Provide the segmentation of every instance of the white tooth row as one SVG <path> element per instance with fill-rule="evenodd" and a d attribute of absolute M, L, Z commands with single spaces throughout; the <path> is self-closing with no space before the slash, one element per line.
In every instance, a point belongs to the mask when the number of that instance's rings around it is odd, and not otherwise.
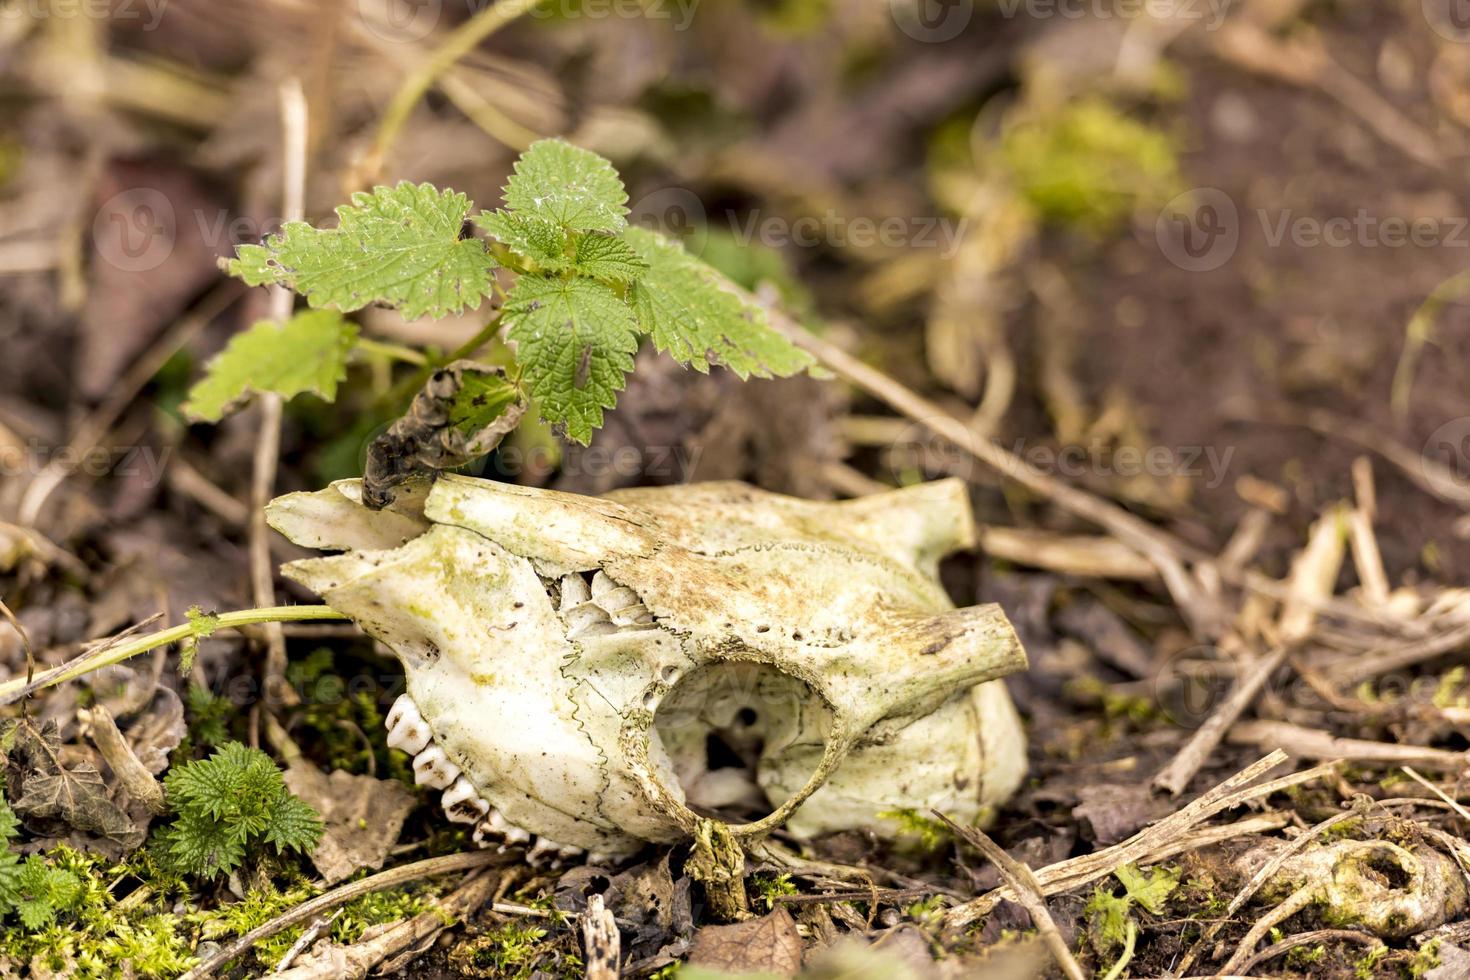
<path fill-rule="evenodd" d="M 625 629 L 647 628 L 653 624 L 653 616 L 632 589 L 618 584 L 599 569 L 594 574 L 590 585 L 578 574 L 564 576 L 561 581 L 561 599 L 559 612 L 569 629 L 569 637 L 574 640 L 584 636 L 603 635 Z"/>
<path fill-rule="evenodd" d="M 474 824 L 473 841 L 483 847 L 491 846 L 497 838 L 502 852 L 510 846 L 531 844 L 533 838 L 527 831 L 512 824 L 480 796 L 461 770 L 433 740 L 431 731 L 411 697 L 405 693 L 396 700 L 387 717 L 388 745 L 412 754 L 416 784 L 442 790 L 441 805 L 452 822 Z M 527 851 L 528 862 L 538 866 L 583 855 L 583 849 L 538 838 Z"/>

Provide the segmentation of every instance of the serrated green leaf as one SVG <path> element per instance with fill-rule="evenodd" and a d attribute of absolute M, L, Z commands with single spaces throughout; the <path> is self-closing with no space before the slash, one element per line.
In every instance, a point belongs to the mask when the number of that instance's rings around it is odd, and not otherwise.
<path fill-rule="evenodd" d="M 517 345 L 517 359 L 522 366 L 525 383 L 547 422 L 564 425 L 569 438 L 588 444 L 594 429 L 602 425 L 603 409 L 614 407 L 638 346 L 637 324 L 629 307 L 608 287 L 587 279 L 561 279 L 523 276 L 518 279 L 504 307 L 509 339 Z"/>
<path fill-rule="evenodd" d="M 636 282 L 648 269 L 648 264 L 625 240 L 608 234 L 592 232 L 580 236 L 575 243 L 572 261 L 572 266 L 578 274 L 623 283 Z"/>
<path fill-rule="evenodd" d="M 723 364 L 743 379 L 749 377 L 789 376 L 813 365 L 812 358 L 769 327 L 764 310 L 743 301 L 723 287 L 718 273 L 673 241 L 649 230 L 632 227 L 623 236 L 650 266 L 644 276 L 628 290 L 642 328 L 650 333 L 657 348 L 704 373 L 713 364 Z"/>
<path fill-rule="evenodd" d="M 177 870 L 202 877 L 231 872 L 240 866 L 246 855 L 246 837 L 230 824 L 200 816 L 180 816 L 174 824 L 160 832 L 159 839 L 168 860 Z"/>
<path fill-rule="evenodd" d="M 4 842 L 14 838 L 19 834 L 20 821 L 10 806 L 5 796 L 3 785 L 0 785 L 0 853 L 3 853 Z"/>
<path fill-rule="evenodd" d="M 322 823 L 310 806 L 288 791 L 280 771 L 264 752 L 230 741 L 207 759 L 176 766 L 165 779 L 167 803 L 177 816 L 173 823 L 159 832 L 159 842 L 177 870 L 204 876 L 233 871 L 244 860 L 251 847 L 274 843 L 277 850 L 311 850 L 320 838 Z"/>
<path fill-rule="evenodd" d="M 232 339 L 226 349 L 207 364 L 205 377 L 193 386 L 182 409 L 191 420 L 216 422 L 244 402 L 251 392 L 272 391 L 287 399 L 308 391 L 328 402 L 334 401 L 338 383 L 345 377 L 347 356 L 356 342 L 358 328 L 334 311 L 302 311 L 282 326 L 270 320 L 261 321 Z"/>
<path fill-rule="evenodd" d="M 518 388 L 499 373 L 466 371 L 462 374 L 461 385 L 448 409 L 448 422 L 465 437 L 469 437 L 495 423 L 507 409 L 519 402 L 521 395 Z"/>
<path fill-rule="evenodd" d="M 627 192 L 612 163 L 597 154 L 557 139 L 535 141 L 520 157 L 504 190 L 504 200 L 508 207 L 527 216 L 547 220 L 572 230 L 618 231 L 625 227 Z"/>
<path fill-rule="evenodd" d="M 1124 865 L 1113 872 L 1125 888 L 1128 897 L 1155 915 L 1164 913 L 1166 900 L 1178 885 L 1179 871 L 1158 867 L 1145 872 L 1132 865 Z"/>
<path fill-rule="evenodd" d="M 55 922 L 60 912 L 65 911 L 75 902 L 82 889 L 81 878 L 66 869 L 52 867 L 40 855 L 32 855 L 21 865 L 15 879 L 15 892 L 12 902 L 22 924 L 28 929 L 34 931 L 46 928 Z"/>
<path fill-rule="evenodd" d="M 337 208 L 338 227 L 322 230 L 303 222 L 291 222 L 261 245 L 242 245 L 225 269 L 252 286 L 278 282 L 303 294 L 314 309 L 331 307 L 347 313 L 376 302 L 396 306 L 408 320 L 428 315 L 437 318 L 475 308 L 491 290 L 494 261 L 480 239 L 459 237 L 473 204 L 463 194 L 405 182 L 352 195 L 352 204 Z"/>
<path fill-rule="evenodd" d="M 293 795 L 284 797 L 274 809 L 264 835 L 266 842 L 274 845 L 279 854 L 289 850 L 308 852 L 315 848 L 323 833 L 323 823 L 314 809 L 298 797 Z"/>
<path fill-rule="evenodd" d="M 568 240 L 565 230 L 555 222 L 517 212 L 483 212 L 472 219 L 477 226 L 518 254 L 548 269 L 561 270 L 568 266 L 566 251 Z"/>
<path fill-rule="evenodd" d="M 1096 889 L 1083 910 L 1088 917 L 1096 943 L 1103 949 L 1109 949 L 1124 942 L 1126 935 L 1128 918 L 1131 904 L 1128 898 L 1115 896 L 1107 887 L 1101 886 Z"/>

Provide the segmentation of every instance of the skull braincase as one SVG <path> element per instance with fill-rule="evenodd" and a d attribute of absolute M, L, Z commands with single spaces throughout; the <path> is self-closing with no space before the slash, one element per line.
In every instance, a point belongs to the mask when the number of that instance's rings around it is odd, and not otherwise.
<path fill-rule="evenodd" d="M 755 806 L 766 816 L 730 827 L 735 836 L 762 834 L 782 823 L 799 837 L 858 827 L 893 836 L 901 826 L 880 813 L 937 808 L 962 821 L 977 821 L 1014 791 L 1025 771 L 1021 725 L 999 678 L 1025 667 L 1025 654 L 998 606 L 953 608 L 936 577 L 940 557 L 973 544 L 974 531 L 964 485 L 953 479 L 840 503 L 799 500 L 728 482 L 627 490 L 596 498 L 443 475 L 435 483 L 410 486 L 381 512 L 363 507 L 357 480 L 277 499 L 269 508 L 270 523 L 296 543 L 341 554 L 292 562 L 284 570 L 391 649 L 405 667 L 409 700 L 390 718 L 391 742 L 415 754 L 420 781 L 443 787 L 451 818 L 480 823 L 476 836 L 508 832 L 613 855 L 690 836 L 702 815 Z"/>

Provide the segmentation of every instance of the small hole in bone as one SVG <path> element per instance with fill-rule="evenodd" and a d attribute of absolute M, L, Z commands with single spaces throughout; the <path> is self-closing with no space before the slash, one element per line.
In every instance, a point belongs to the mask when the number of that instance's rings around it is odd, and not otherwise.
<path fill-rule="evenodd" d="M 665 666 L 661 671 L 660 675 L 663 682 L 667 684 L 671 684 L 678 677 L 679 671 L 677 667 L 671 666 Z"/>
<path fill-rule="evenodd" d="M 762 634 L 766 633 L 770 631 L 770 627 L 767 625 L 761 625 L 756 628 L 756 632 Z"/>
<path fill-rule="evenodd" d="M 759 714 L 754 708 L 748 707 L 743 707 L 736 714 L 735 719 L 738 725 L 747 728 L 755 725 L 759 719 Z"/>
<path fill-rule="evenodd" d="M 727 743 L 720 734 L 713 732 L 706 737 L 706 765 L 709 770 L 732 769 L 742 769 L 749 767 L 749 761 Z"/>

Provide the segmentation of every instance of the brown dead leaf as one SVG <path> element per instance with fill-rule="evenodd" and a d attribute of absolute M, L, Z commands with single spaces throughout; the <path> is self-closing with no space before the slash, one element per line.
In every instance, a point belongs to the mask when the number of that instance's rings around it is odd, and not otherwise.
<path fill-rule="evenodd" d="M 155 776 L 167 769 L 171 753 L 182 741 L 187 729 L 182 701 L 176 692 L 169 688 L 159 687 L 147 709 L 125 728 L 124 733 L 139 761 Z"/>
<path fill-rule="evenodd" d="M 607 893 L 607 905 L 616 915 L 625 928 L 631 924 L 634 928 L 623 939 L 634 960 L 651 956 L 676 939 L 675 925 L 676 887 L 670 868 L 670 853 L 665 853 L 661 858 L 631 868 L 613 877 Z"/>
<path fill-rule="evenodd" d="M 705 926 L 696 932 L 689 960 L 689 964 L 737 974 L 748 973 L 765 973 L 789 977 L 800 971 L 803 945 L 794 920 L 786 909 L 779 907 L 767 915 L 731 925 Z"/>
<path fill-rule="evenodd" d="M 94 833 L 126 846 L 141 844 L 142 833 L 134 822 L 110 798 L 99 769 L 92 762 L 81 762 L 69 768 L 62 763 L 63 749 L 55 721 L 47 721 L 39 730 L 31 719 L 22 718 L 6 736 L 14 738 L 14 748 L 9 754 L 9 767 L 13 785 L 19 785 L 11 806 L 22 817 L 35 820 L 56 820 L 78 830 Z"/>
<path fill-rule="evenodd" d="M 1074 818 L 1090 826 L 1094 842 L 1100 846 L 1110 846 L 1131 836 L 1142 827 L 1170 811 L 1168 803 L 1155 798 L 1147 785 L 1133 784 L 1101 783 L 1080 787 L 1077 792 L 1080 802 L 1072 811 Z"/>
<path fill-rule="evenodd" d="M 340 883 L 361 868 L 381 869 L 391 847 L 397 842 L 405 818 L 416 804 L 416 796 L 400 783 L 336 770 L 329 776 L 307 763 L 297 763 L 286 770 L 285 781 L 291 791 L 314 807 L 324 820 L 324 835 L 311 860 L 328 884 Z"/>

